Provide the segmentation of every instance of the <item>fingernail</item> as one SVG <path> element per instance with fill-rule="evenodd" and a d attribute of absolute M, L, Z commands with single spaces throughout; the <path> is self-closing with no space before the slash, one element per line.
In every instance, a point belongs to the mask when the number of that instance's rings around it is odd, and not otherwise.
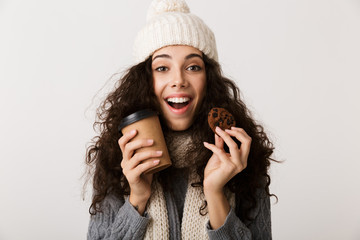
<path fill-rule="evenodd" d="M 217 126 L 216 129 L 216 131 L 220 131 L 221 129 L 221 128 Z"/>
<path fill-rule="evenodd" d="M 157 164 L 161 161 L 159 160 L 154 160 L 153 163 L 155 164 Z"/>
<path fill-rule="evenodd" d="M 152 139 L 148 139 L 147 142 L 149 144 L 151 144 L 155 141 Z"/>
<path fill-rule="evenodd" d="M 134 130 L 132 130 L 131 129 L 130 134 L 135 134 L 136 132 L 135 128 Z"/>
<path fill-rule="evenodd" d="M 157 156 L 158 155 L 162 155 L 163 151 L 156 151 Z"/>

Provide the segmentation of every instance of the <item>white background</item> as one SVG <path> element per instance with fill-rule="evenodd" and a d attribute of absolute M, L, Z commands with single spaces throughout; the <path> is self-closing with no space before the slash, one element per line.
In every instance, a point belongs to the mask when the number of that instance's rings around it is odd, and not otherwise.
<path fill-rule="evenodd" d="M 276 148 L 274 157 L 285 162 L 271 166 L 272 183 L 271 191 L 279 196 L 279 202 L 272 205 L 272 226 L 274 239 L 343 239 L 360 240 L 360 149 L 359 145 L 360 99 L 360 0 L 269 0 L 225 1 L 187 0 L 191 11 L 201 17 L 216 34 L 220 61 L 226 75 L 236 80 L 246 102 L 257 120 L 264 125 Z M 37 239 L 43 240 L 86 239 L 90 198 L 83 201 L 81 196 L 86 145 L 95 134 L 92 128 L 97 105 L 114 81 L 112 75 L 132 65 L 132 44 L 138 30 L 144 25 L 146 12 L 150 1 L 140 0 L 115 1 L 71 0 L 56 1 L 42 0 L 1 0 L 0 5 L 0 169 L 0 240 Z"/>

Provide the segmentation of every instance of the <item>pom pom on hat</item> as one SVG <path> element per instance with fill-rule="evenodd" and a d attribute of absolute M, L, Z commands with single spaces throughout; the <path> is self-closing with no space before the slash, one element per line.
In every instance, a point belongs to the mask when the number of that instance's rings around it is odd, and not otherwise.
<path fill-rule="evenodd" d="M 147 21 L 149 21 L 154 17 L 160 14 L 167 12 L 180 12 L 187 13 L 191 12 L 188 6 L 184 0 L 154 0 L 151 4 L 148 11 L 147 16 Z"/>
<path fill-rule="evenodd" d="M 149 8 L 147 16 L 147 23 L 144 28 L 140 30 L 135 40 L 134 47 L 134 54 L 136 63 L 139 63 L 145 60 L 157 50 L 163 47 L 173 45 L 184 45 L 191 46 L 198 49 L 211 58 L 217 61 L 218 59 L 215 38 L 213 33 L 210 29 L 200 18 L 195 15 L 190 13 L 190 9 L 184 0 L 153 0 Z"/>

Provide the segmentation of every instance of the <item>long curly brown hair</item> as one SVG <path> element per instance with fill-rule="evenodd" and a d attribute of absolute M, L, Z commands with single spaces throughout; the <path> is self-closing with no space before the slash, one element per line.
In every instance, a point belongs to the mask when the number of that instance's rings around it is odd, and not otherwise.
<path fill-rule="evenodd" d="M 249 213 L 257 204 L 256 190 L 262 188 L 266 190 L 267 195 L 272 196 L 269 192 L 270 178 L 268 171 L 271 161 L 276 161 L 271 158 L 274 148 L 261 125 L 256 123 L 241 98 L 239 89 L 233 81 L 223 76 L 220 65 L 215 61 L 204 55 L 203 59 L 205 64 L 207 81 L 205 97 L 201 106 L 190 129 L 195 148 L 191 151 L 197 155 L 195 166 L 202 182 L 192 184 L 202 186 L 205 166 L 213 153 L 202 146 L 204 141 L 214 143 L 214 134 L 207 123 L 207 115 L 211 108 L 216 107 L 226 108 L 235 118 L 237 126 L 243 128 L 252 139 L 251 147 L 246 168 L 227 183 L 229 190 L 235 193 L 237 203 L 248 203 L 246 204 L 237 204 L 236 214 L 242 219 L 251 221 Z M 93 197 L 89 212 L 93 215 L 101 211 L 101 204 L 107 195 L 112 194 L 120 198 L 130 194 L 129 185 L 121 170 L 122 153 L 117 142 L 121 135 L 118 131 L 118 126 L 122 118 L 140 109 L 149 108 L 161 113 L 153 88 L 152 71 L 151 67 L 152 61 L 150 56 L 148 59 L 130 68 L 117 83 L 114 90 L 107 97 L 97 110 L 97 119 L 94 125 L 94 129 L 98 129 L 101 134 L 93 139 L 86 152 L 86 162 L 90 169 L 93 187 Z M 161 183 L 165 185 L 170 170 L 157 173 Z M 160 115 L 161 124 L 164 132 L 170 131 Z M 241 143 L 237 142 L 240 147 Z"/>

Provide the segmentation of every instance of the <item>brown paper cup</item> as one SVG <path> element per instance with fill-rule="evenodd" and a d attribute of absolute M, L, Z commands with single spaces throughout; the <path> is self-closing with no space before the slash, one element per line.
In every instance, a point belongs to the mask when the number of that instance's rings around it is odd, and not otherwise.
<path fill-rule="evenodd" d="M 138 133 L 131 141 L 139 139 L 153 139 L 154 141 L 153 145 L 148 147 L 142 147 L 135 152 L 140 152 L 152 150 L 157 151 L 161 150 L 163 153 L 161 157 L 151 158 L 144 161 L 152 161 L 156 159 L 160 160 L 159 164 L 144 173 L 154 173 L 162 170 L 168 167 L 172 164 L 170 158 L 164 137 L 160 123 L 157 113 L 150 110 L 145 109 L 137 112 L 126 117 L 122 121 L 119 126 L 119 130 L 124 134 L 134 129 L 136 129 Z"/>

